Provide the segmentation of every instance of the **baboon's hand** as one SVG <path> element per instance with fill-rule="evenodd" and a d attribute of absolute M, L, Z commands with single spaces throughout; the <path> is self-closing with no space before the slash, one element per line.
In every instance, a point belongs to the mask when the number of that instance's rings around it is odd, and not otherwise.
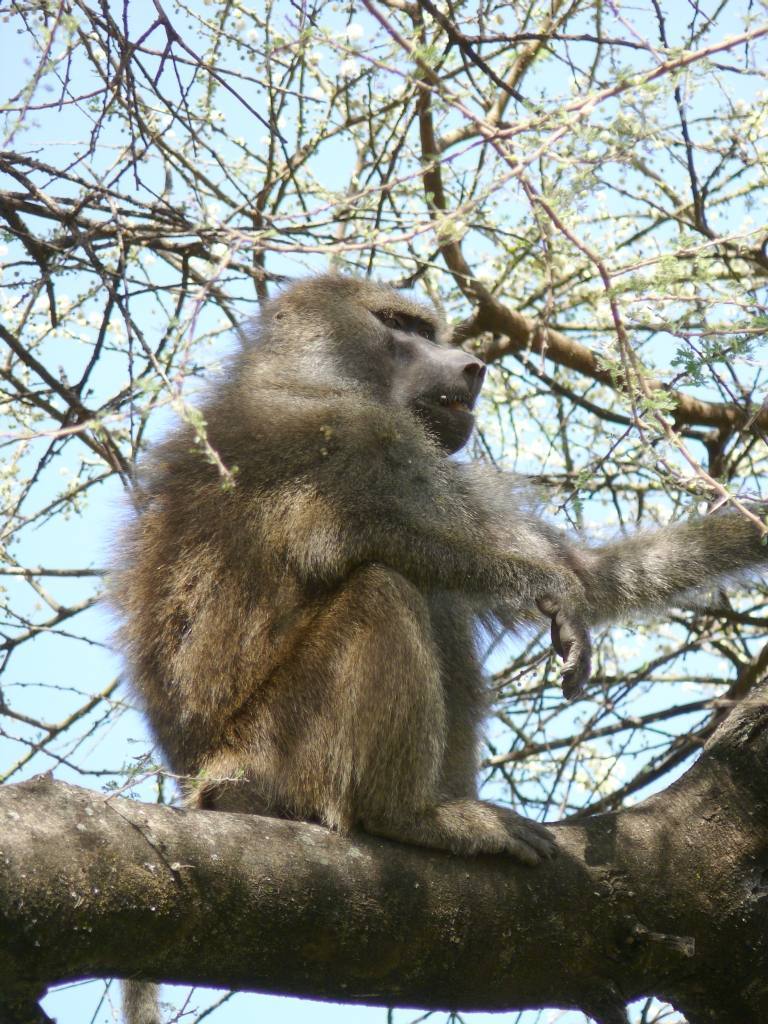
<path fill-rule="evenodd" d="M 565 661 L 561 677 L 564 696 L 569 700 L 583 693 L 590 676 L 591 664 L 591 641 L 589 632 L 579 615 L 565 610 L 558 598 L 546 596 L 537 600 L 537 607 L 550 619 L 551 637 L 554 650 Z"/>
<path fill-rule="evenodd" d="M 505 851 L 518 860 L 534 866 L 544 860 L 551 859 L 557 855 L 557 848 L 552 834 L 542 824 L 530 820 L 506 808 L 497 808 L 505 813 L 503 819 L 508 838 Z"/>
<path fill-rule="evenodd" d="M 521 862 L 532 866 L 556 856 L 557 849 L 554 837 L 545 825 L 525 818 L 508 808 L 475 799 L 460 797 L 418 811 L 406 808 L 398 808 L 403 816 L 385 819 L 367 815 L 360 823 L 367 832 L 400 841 L 436 849 L 448 850 L 460 856 L 472 856 L 480 854 L 506 854 Z"/>

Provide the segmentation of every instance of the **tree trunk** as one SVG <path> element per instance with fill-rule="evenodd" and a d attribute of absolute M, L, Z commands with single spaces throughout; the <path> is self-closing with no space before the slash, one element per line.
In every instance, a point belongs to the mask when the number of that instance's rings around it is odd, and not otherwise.
<path fill-rule="evenodd" d="M 580 1008 L 604 1024 L 623 1022 L 626 1001 L 651 994 L 670 1001 L 694 1024 L 757 1024 L 768 1020 L 768 699 L 765 692 L 736 708 L 689 772 L 666 791 L 631 809 L 554 827 L 561 851 L 559 858 L 535 870 L 499 857 L 458 858 L 361 835 L 345 838 L 316 826 L 258 817 L 182 810 L 110 797 L 41 777 L 0 790 L 0 865 L 0 1022 L 34 1020 L 34 1003 L 49 984 L 91 976 L 126 976 L 373 1004 L 467 1010 L 519 1010 L 544 1007 Z"/>

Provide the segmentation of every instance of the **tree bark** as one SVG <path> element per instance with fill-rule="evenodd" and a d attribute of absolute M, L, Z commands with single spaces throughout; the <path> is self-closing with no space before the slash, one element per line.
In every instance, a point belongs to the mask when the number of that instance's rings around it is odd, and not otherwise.
<path fill-rule="evenodd" d="M 624 1004 L 650 994 L 668 1000 L 694 1024 L 755 1024 L 768 1020 L 768 698 L 765 691 L 738 706 L 712 739 L 699 760 L 675 785 L 633 808 L 553 827 L 561 850 L 557 860 L 533 870 L 499 857 L 463 859 L 360 835 L 346 838 L 312 825 L 257 817 L 182 810 L 107 796 L 42 777 L 0 790 L 0 1021 L 32 1021 L 35 1001 L 52 983 L 93 976 L 127 976 L 372 1004 L 468 1010 L 518 1010 L 546 1007 L 579 1008 L 603 1024 L 625 1021 Z"/>

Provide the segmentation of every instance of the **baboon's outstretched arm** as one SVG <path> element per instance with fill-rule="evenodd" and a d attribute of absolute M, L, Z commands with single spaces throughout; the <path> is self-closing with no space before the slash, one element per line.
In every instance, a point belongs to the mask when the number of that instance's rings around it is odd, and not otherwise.
<path fill-rule="evenodd" d="M 590 625 L 619 620 L 633 613 L 664 608 L 697 591 L 701 592 L 729 578 L 768 564 L 768 546 L 762 544 L 759 529 L 745 516 L 737 511 L 710 515 L 700 519 L 674 524 L 654 532 L 642 532 L 626 539 L 578 552 L 579 574 L 583 582 L 586 596 L 585 620 Z"/>
<path fill-rule="evenodd" d="M 588 680 L 590 668 L 589 626 L 629 619 L 634 614 L 664 609 L 682 599 L 690 598 L 743 573 L 768 565 L 768 547 L 762 543 L 759 528 L 743 514 L 733 511 L 668 526 L 653 532 L 641 532 L 628 538 L 594 548 L 582 546 L 544 521 L 529 522 L 523 534 L 524 544 L 549 545 L 550 557 L 576 573 L 582 588 L 563 597 L 553 594 L 535 600 L 536 608 L 550 619 L 552 642 L 557 653 L 566 661 L 562 677 L 563 691 L 568 699 L 578 695 Z M 530 617 L 532 609 L 504 601 L 497 610 L 498 618 L 509 628 Z"/>

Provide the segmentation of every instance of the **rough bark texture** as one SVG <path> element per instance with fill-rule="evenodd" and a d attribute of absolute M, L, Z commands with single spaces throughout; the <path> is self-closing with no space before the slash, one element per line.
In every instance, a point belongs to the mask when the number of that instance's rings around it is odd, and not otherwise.
<path fill-rule="evenodd" d="M 555 828 L 562 852 L 556 862 L 530 870 L 498 857 L 466 860 L 362 836 L 343 838 L 311 825 L 244 816 L 184 811 L 109 797 L 41 777 L 0 791 L 0 1021 L 31 1021 L 35 999 L 51 983 L 89 976 L 131 976 L 384 1005 L 496 1010 L 559 1006 L 582 1009 L 604 1024 L 622 1021 L 625 1001 L 650 993 L 669 1000 L 695 1024 L 747 1024 L 768 1021 L 768 701 L 765 693 L 742 704 L 719 730 L 696 765 L 667 791 L 629 810 Z"/>

